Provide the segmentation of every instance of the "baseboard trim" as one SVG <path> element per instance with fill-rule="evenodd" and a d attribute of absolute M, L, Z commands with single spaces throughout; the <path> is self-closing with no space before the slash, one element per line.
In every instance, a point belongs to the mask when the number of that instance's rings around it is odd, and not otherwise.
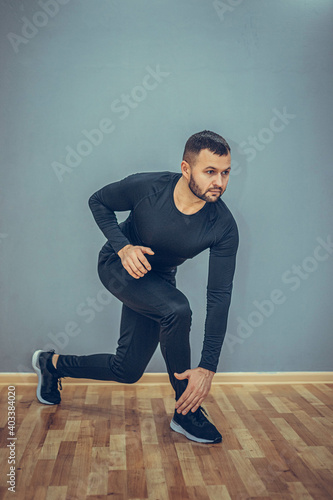
<path fill-rule="evenodd" d="M 299 372 L 220 372 L 216 373 L 213 380 L 213 384 L 274 384 L 317 383 L 324 383 L 333 384 L 333 371 L 328 372 L 324 371 L 314 372 Z M 34 373 L 0 373 L 0 385 L 22 385 L 20 384 L 35 385 L 37 382 L 37 375 Z M 169 379 L 167 373 L 145 373 L 136 384 L 169 384 Z M 109 384 L 120 385 L 116 382 L 104 381 L 88 379 L 78 379 L 65 377 L 66 384 Z"/>

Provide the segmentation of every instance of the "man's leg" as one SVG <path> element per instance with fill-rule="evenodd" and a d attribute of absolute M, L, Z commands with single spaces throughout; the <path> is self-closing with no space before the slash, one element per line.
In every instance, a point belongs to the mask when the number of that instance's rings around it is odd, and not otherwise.
<path fill-rule="evenodd" d="M 190 368 L 190 352 L 189 335 L 191 323 L 191 310 L 187 299 L 184 294 L 177 289 L 171 280 L 167 280 L 153 271 L 149 271 L 145 276 L 139 279 L 132 278 L 123 267 L 119 258 L 109 264 L 106 262 L 98 268 L 100 278 L 104 286 L 115 296 L 123 302 L 125 315 L 122 320 L 119 344 L 116 354 L 100 354 L 85 356 L 67 356 L 59 355 L 57 366 L 60 376 L 106 379 L 122 382 L 132 382 L 139 379 L 157 346 L 158 338 L 158 329 L 162 353 L 165 360 L 170 380 L 178 399 L 187 387 L 187 380 L 177 380 L 174 376 L 174 372 L 181 373 Z"/>
<path fill-rule="evenodd" d="M 161 351 L 165 361 L 171 384 L 175 391 L 176 400 L 178 399 L 187 387 L 188 380 L 177 380 L 174 376 L 174 372 L 181 373 L 190 368 L 190 346 L 189 337 L 191 325 L 192 313 L 187 297 L 176 287 L 175 278 L 173 274 L 150 271 L 143 277 L 138 279 L 131 277 L 121 264 L 121 260 L 117 259 L 111 266 L 104 265 L 99 267 L 99 275 L 102 282 L 107 289 L 129 307 L 139 313 L 152 319 L 160 325 L 160 341 Z"/>
<path fill-rule="evenodd" d="M 108 353 L 77 356 L 75 355 L 59 355 L 56 365 L 57 370 L 60 377 L 86 378 L 115 381 L 122 383 L 134 383 L 141 377 L 145 369 L 157 347 L 159 340 L 159 332 L 160 328 L 157 322 L 147 317 L 140 314 L 123 304 L 120 328 L 120 334 L 116 354 L 106 354 Z"/>
<path fill-rule="evenodd" d="M 38 375 L 37 397 L 40 402 L 46 404 L 58 404 L 61 400 L 58 384 L 62 390 L 61 377 L 86 378 L 115 381 L 122 383 L 133 383 L 141 377 L 158 344 L 160 327 L 157 322 L 134 311 L 123 304 L 119 339 L 116 354 L 98 354 L 78 356 L 74 355 L 57 355 L 50 351 L 35 351 L 32 361 L 33 367 Z"/>

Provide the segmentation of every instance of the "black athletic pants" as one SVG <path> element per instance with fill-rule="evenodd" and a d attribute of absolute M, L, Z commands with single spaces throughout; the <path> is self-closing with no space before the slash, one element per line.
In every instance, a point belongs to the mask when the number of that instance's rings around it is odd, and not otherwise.
<path fill-rule="evenodd" d="M 113 256 L 106 260 L 100 259 L 98 266 L 98 274 L 104 286 L 123 303 L 118 346 L 115 354 L 69 355 L 59 355 L 57 366 L 58 375 L 62 377 L 86 378 L 116 381 L 122 383 L 134 383 L 141 377 L 159 342 L 166 365 L 170 381 L 175 391 L 176 400 L 183 393 L 187 385 L 187 380 L 178 381 L 174 376 L 174 372 L 181 373 L 190 368 L 190 350 L 189 337 L 192 313 L 187 298 L 176 286 L 174 272 L 160 273 L 153 270 L 147 272 L 143 278 L 135 279 L 124 269 L 118 256 Z"/>

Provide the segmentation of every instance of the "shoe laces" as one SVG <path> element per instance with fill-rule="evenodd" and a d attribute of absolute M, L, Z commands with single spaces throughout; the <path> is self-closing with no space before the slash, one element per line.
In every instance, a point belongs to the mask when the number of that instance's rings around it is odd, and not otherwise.
<path fill-rule="evenodd" d="M 200 406 L 195 412 L 190 412 L 189 411 L 185 417 L 187 417 L 196 421 L 196 425 L 198 425 L 201 427 L 207 424 L 207 422 L 209 422 L 205 415 L 209 416 L 208 415 L 206 411 L 203 407 Z"/>
<path fill-rule="evenodd" d="M 208 417 L 208 414 L 206 410 L 201 406 L 200 405 L 198 409 L 195 413 L 194 411 L 194 415 L 197 415 L 197 418 L 198 416 L 200 420 L 205 420 L 205 421 L 207 420 L 205 416 L 206 414 Z M 205 415 L 202 414 L 204 413 Z"/>

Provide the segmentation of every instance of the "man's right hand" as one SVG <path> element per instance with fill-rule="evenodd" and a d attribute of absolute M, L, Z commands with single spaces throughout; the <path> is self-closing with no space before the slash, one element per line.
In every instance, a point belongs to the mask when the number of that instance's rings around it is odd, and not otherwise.
<path fill-rule="evenodd" d="M 120 258 L 123 266 L 128 272 L 131 276 L 137 279 L 144 276 L 151 268 L 150 264 L 146 258 L 144 254 L 146 253 L 151 255 L 155 255 L 151 248 L 142 246 L 127 245 L 117 252 Z"/>

